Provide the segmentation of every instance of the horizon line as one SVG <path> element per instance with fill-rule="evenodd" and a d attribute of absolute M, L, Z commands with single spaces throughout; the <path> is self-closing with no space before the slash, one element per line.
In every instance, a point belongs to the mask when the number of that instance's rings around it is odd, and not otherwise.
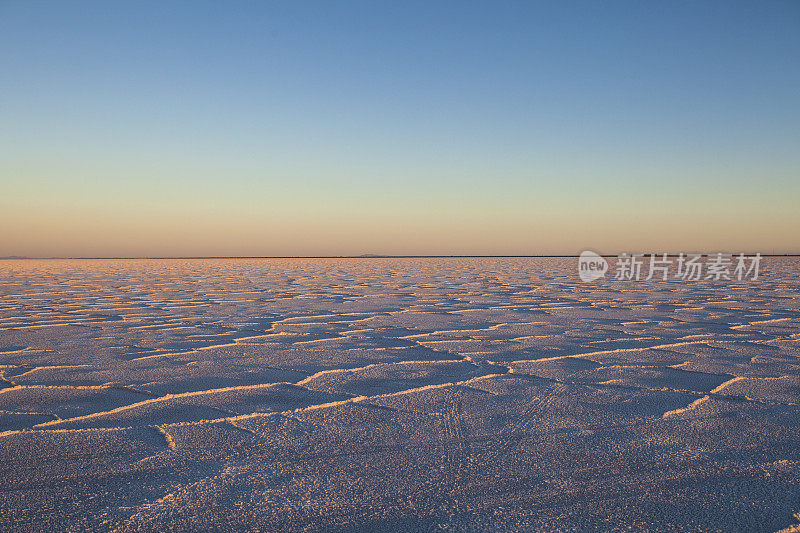
<path fill-rule="evenodd" d="M 327 255 L 263 256 L 1 256 L 0 260 L 132 260 L 136 259 L 145 260 L 158 260 L 181 259 L 193 260 L 216 259 L 378 259 L 431 258 L 578 258 L 580 254 L 479 254 L 427 255 L 391 255 L 363 254 L 361 255 Z M 762 257 L 800 257 L 800 253 L 758 253 Z M 597 254 L 602 257 L 617 257 L 621 254 Z M 667 253 L 667 257 L 678 257 L 680 253 Z M 757 252 L 745 252 L 744 256 L 755 256 Z M 720 252 L 716 252 L 702 255 L 715 255 Z M 647 256 L 652 254 L 643 254 Z"/>

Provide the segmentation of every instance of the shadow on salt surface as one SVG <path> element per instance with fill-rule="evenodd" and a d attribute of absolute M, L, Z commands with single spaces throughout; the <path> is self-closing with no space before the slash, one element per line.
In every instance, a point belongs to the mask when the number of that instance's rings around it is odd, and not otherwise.
<path fill-rule="evenodd" d="M 3 354 L 15 352 L 19 352 L 25 350 L 28 346 L 19 345 L 15 345 L 6 345 L 4 346 L 0 345 L 0 354 Z"/>
<path fill-rule="evenodd" d="M 118 358 L 122 360 L 135 360 L 141 358 L 161 355 L 179 352 L 187 352 L 195 350 L 201 350 L 220 345 L 234 344 L 238 337 L 234 335 L 226 335 L 210 337 L 192 338 L 194 336 L 188 334 L 181 338 L 159 343 L 157 347 L 145 347 L 134 345 L 122 347 L 116 350 Z"/>
<path fill-rule="evenodd" d="M 0 410 L 23 412 L 33 412 L 52 415 L 51 419 L 55 417 L 64 418 L 79 416 L 101 411 L 106 411 L 151 398 L 147 395 L 127 389 L 108 387 L 84 388 L 76 388 L 67 386 L 57 387 L 34 387 L 19 387 L 3 390 L 0 394 Z"/>
<path fill-rule="evenodd" d="M 347 399 L 350 395 L 339 395 L 316 391 L 310 391 L 302 387 L 286 384 L 248 386 L 186 393 L 150 399 L 105 412 L 98 412 L 86 416 L 45 424 L 39 429 L 102 428 L 125 426 L 146 426 L 219 419 L 244 414 L 292 410 L 318 404 Z"/>
<path fill-rule="evenodd" d="M 661 417 L 665 411 L 682 407 L 696 399 L 698 395 L 682 392 L 631 388 L 595 387 L 588 384 L 567 382 L 555 382 L 549 379 L 515 374 L 507 374 L 471 382 L 470 387 L 488 392 L 496 397 L 496 410 L 511 405 L 509 412 L 519 411 L 524 418 L 538 414 L 544 417 L 541 421 L 542 429 L 556 422 L 570 421 L 584 429 L 627 424 L 651 417 Z"/>
<path fill-rule="evenodd" d="M 742 342 L 716 342 L 712 345 L 702 344 L 683 346 L 672 348 L 677 352 L 684 354 L 686 361 L 681 365 L 682 369 L 712 373 L 729 373 L 733 375 L 767 377 L 779 377 L 783 375 L 800 375 L 800 362 L 792 352 L 778 346 L 773 346 L 762 343 Z"/>
<path fill-rule="evenodd" d="M 424 311 L 408 310 L 387 315 L 380 315 L 372 318 L 359 321 L 359 325 L 368 328 L 408 328 L 417 333 L 427 333 L 445 330 L 488 328 L 497 324 L 480 316 L 472 316 L 440 311 Z"/>
<path fill-rule="evenodd" d="M 392 363 L 407 361 L 439 361 L 444 359 L 461 360 L 458 355 L 414 345 L 400 348 L 387 347 L 367 348 L 348 343 L 332 347 L 325 343 L 298 346 L 264 343 L 239 345 L 231 349 L 222 349 L 191 356 L 191 359 L 199 361 L 206 358 L 222 361 L 245 368 L 247 364 L 252 368 L 269 368 L 304 373 L 302 377 L 324 370 L 342 369 L 360 367 L 371 364 Z"/>
<path fill-rule="evenodd" d="M 570 378 L 579 381 L 626 386 L 650 388 L 665 388 L 703 392 L 708 392 L 730 379 L 733 376 L 688 371 L 670 368 L 652 368 L 611 366 L 580 373 L 574 375 Z"/>
<path fill-rule="evenodd" d="M 498 373 L 498 367 L 486 364 L 478 365 L 465 361 L 432 362 L 408 361 L 409 362 L 382 364 L 349 370 L 333 370 L 314 375 L 299 383 L 310 389 L 351 394 L 358 396 L 369 396 L 393 393 L 424 386 L 429 386 L 468 380 L 475 377 Z"/>
<path fill-rule="evenodd" d="M 526 362 L 554 358 L 580 357 L 585 356 L 590 359 L 610 364 L 623 364 L 628 361 L 640 362 L 644 364 L 660 364 L 667 366 L 681 363 L 687 361 L 687 354 L 677 353 L 672 346 L 664 347 L 664 343 L 658 342 L 652 342 L 642 343 L 638 346 L 631 346 L 619 348 L 612 348 L 602 345 L 588 346 L 577 343 L 568 343 L 558 339 L 551 339 L 549 346 L 546 340 L 542 340 L 539 346 L 517 350 L 508 351 L 501 354 L 502 360 L 507 361 Z M 656 349 L 652 346 L 663 346 Z M 554 341 L 559 344 L 553 345 Z"/>
<path fill-rule="evenodd" d="M 599 362 L 579 357 L 566 357 L 560 359 L 537 361 L 536 360 L 513 362 L 507 363 L 514 373 L 522 374 L 526 374 L 539 377 L 561 380 L 565 380 L 578 373 L 584 372 L 596 369 L 602 366 Z"/>
<path fill-rule="evenodd" d="M 135 404 L 113 412 L 102 412 L 77 418 L 56 421 L 38 426 L 36 429 L 69 429 L 92 428 L 111 428 L 159 425 L 180 422 L 187 422 L 222 418 L 231 414 L 214 408 L 202 405 L 188 405 L 175 401 L 163 401 L 156 405 L 148 404 Z"/>
<path fill-rule="evenodd" d="M 240 361 L 221 358 L 216 360 L 194 361 L 175 361 L 168 358 L 160 358 L 143 361 L 121 362 L 103 367 L 43 367 L 27 373 L 23 376 L 13 379 L 18 385 L 39 386 L 102 386 L 110 383 L 127 385 L 155 394 L 179 393 L 238 385 L 249 385 L 290 381 L 296 381 L 305 377 L 307 373 L 273 368 L 250 360 Z"/>
<path fill-rule="evenodd" d="M 791 376 L 771 377 L 743 377 L 734 381 L 717 392 L 721 395 L 726 395 L 744 397 L 772 402 L 792 404 L 800 404 L 800 374 Z"/>
<path fill-rule="evenodd" d="M 8 412 L 0 411 L 0 432 L 12 430 L 19 430 L 31 427 L 35 425 L 51 421 L 55 418 L 54 416 L 40 413 L 30 413 Z"/>
<path fill-rule="evenodd" d="M 797 455 L 798 451 L 796 446 L 797 432 L 800 428 L 800 422 L 796 415 L 796 407 L 791 405 L 771 404 L 748 400 L 741 397 L 720 394 L 701 397 L 681 408 L 665 412 L 662 417 L 664 420 L 677 421 L 686 421 L 695 425 L 707 425 L 710 430 L 722 420 L 729 420 L 741 426 L 751 426 L 756 427 L 760 424 L 765 424 L 766 419 L 776 423 L 783 423 L 787 426 L 769 437 L 779 439 L 791 450 L 793 455 Z M 740 452 L 748 448 L 754 448 L 758 446 L 757 439 L 747 442 L 733 431 L 726 437 L 739 439 L 734 441 Z M 786 451 L 775 449 L 771 453 L 781 453 Z M 800 455 L 796 460 L 800 461 Z"/>
<path fill-rule="evenodd" d="M 708 392 L 732 378 L 730 374 L 713 374 L 666 367 L 643 366 L 641 361 L 627 361 L 629 365 L 609 365 L 576 357 L 571 357 L 552 361 L 508 363 L 515 373 L 527 374 L 547 378 L 608 385 L 649 388 L 659 389 L 664 388 L 704 392 Z"/>
<path fill-rule="evenodd" d="M 234 370 L 216 367 L 212 362 L 208 366 L 198 365 L 204 372 L 198 372 L 199 375 L 181 376 L 179 375 L 173 378 L 166 376 L 160 376 L 159 381 L 141 382 L 137 386 L 157 395 L 178 394 L 204 391 L 223 388 L 251 386 L 285 382 L 294 382 L 306 377 L 305 373 L 297 371 L 274 369 L 248 369 L 242 368 Z"/>
<path fill-rule="evenodd" d="M 589 353 L 588 357 L 606 366 L 619 365 L 623 365 L 662 366 L 663 367 L 683 365 L 687 360 L 687 355 L 683 353 L 677 352 L 675 347 L 661 349 L 649 349 L 603 353 Z"/>

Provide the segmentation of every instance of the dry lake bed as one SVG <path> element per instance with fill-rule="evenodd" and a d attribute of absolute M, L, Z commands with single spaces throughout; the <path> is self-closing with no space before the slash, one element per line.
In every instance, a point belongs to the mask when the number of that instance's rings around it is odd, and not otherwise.
<path fill-rule="evenodd" d="M 0 530 L 6 531 L 250 531 L 575 531 L 598 530 L 704 531 L 778 531 L 800 523 L 800 259 L 765 258 L 757 281 L 579 281 L 574 258 L 369 259 L 97 260 L 3 260 L 0 265 Z"/>

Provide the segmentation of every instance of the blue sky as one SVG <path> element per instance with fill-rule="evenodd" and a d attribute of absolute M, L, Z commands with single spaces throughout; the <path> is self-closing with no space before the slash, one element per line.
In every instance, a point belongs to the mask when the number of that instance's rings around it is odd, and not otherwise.
<path fill-rule="evenodd" d="M 800 224 L 800 3 L 794 2 L 291 2 L 28 2 L 0 1 L 0 184 L 0 223 L 11 230 L 0 241 L 0 255 L 295 255 L 381 253 L 414 254 L 517 254 L 638 251 L 725 251 L 800 252 L 796 231 Z"/>

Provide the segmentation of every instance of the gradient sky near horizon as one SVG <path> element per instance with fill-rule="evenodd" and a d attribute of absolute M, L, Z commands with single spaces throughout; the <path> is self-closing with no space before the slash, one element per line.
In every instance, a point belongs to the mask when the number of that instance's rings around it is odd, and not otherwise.
<path fill-rule="evenodd" d="M 582 251 L 800 253 L 800 1 L 735 2 L 621 2 L 31 2 L 0 0 L 0 256 L 150 256 L 428 254 L 570 254 Z"/>

